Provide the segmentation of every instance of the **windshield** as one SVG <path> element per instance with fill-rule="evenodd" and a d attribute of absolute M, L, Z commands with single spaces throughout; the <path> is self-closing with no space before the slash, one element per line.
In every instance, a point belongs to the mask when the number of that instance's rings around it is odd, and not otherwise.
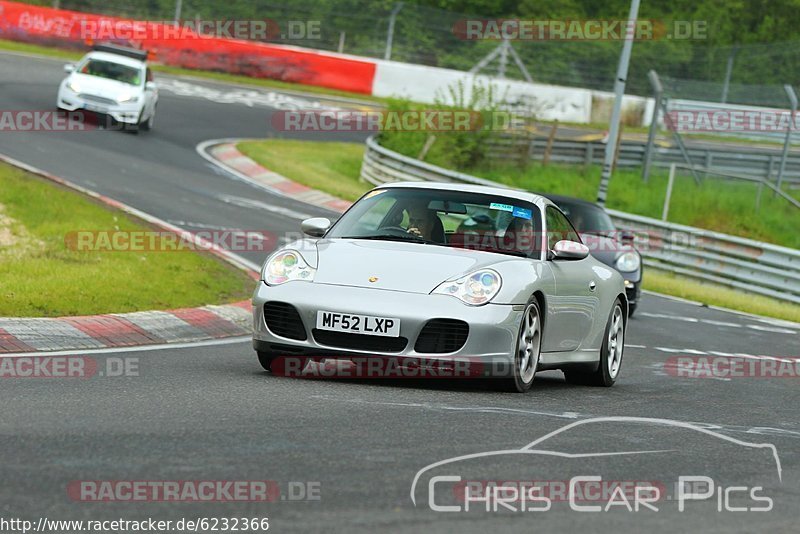
<path fill-rule="evenodd" d="M 341 218 L 325 237 L 331 238 L 367 239 L 393 241 L 404 241 L 528 257 L 537 257 L 541 246 L 535 236 L 540 235 L 541 227 L 538 207 L 530 203 L 506 197 L 456 191 L 395 188 L 388 188 L 374 191 L 366 195 Z"/>
<path fill-rule="evenodd" d="M 555 202 L 573 224 L 576 230 L 580 233 L 588 234 L 607 235 L 614 233 L 616 230 L 612 221 L 608 214 L 601 207 L 579 203 L 575 203 L 560 201 Z"/>
<path fill-rule="evenodd" d="M 132 85 L 140 85 L 142 81 L 142 69 L 119 64 L 112 62 L 95 59 L 90 59 L 80 67 L 79 71 L 81 74 L 99 77 L 117 81 Z"/>

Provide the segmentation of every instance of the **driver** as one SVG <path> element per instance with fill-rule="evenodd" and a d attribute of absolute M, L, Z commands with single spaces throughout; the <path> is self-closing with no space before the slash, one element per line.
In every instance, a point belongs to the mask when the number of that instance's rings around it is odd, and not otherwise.
<path fill-rule="evenodd" d="M 432 210 L 428 209 L 426 204 L 414 204 L 407 208 L 409 220 L 407 231 L 408 233 L 430 241 L 433 240 L 433 236 L 437 215 Z"/>

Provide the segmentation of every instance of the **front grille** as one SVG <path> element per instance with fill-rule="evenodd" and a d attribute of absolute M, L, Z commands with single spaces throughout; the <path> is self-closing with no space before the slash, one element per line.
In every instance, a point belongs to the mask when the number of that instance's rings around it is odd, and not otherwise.
<path fill-rule="evenodd" d="M 469 332 L 469 325 L 464 321 L 449 319 L 435 319 L 427 322 L 420 334 L 415 345 L 415 351 L 419 353 L 450 353 L 458 351 L 465 345 Z"/>
<path fill-rule="evenodd" d="M 318 329 L 313 329 L 312 333 L 316 342 L 322 345 L 345 349 L 369 351 L 392 353 L 401 352 L 405 349 L 408 343 L 408 339 L 403 337 L 388 337 L 337 332 Z"/>
<path fill-rule="evenodd" d="M 296 308 L 290 304 L 281 302 L 267 302 L 264 306 L 264 316 L 266 324 L 270 331 L 274 334 L 281 337 L 303 341 L 307 340 L 307 334 L 301 318 Z"/>
<path fill-rule="evenodd" d="M 114 100 L 102 97 L 96 95 L 81 93 L 78 96 L 82 99 L 93 102 L 108 105 L 115 105 L 118 103 Z"/>

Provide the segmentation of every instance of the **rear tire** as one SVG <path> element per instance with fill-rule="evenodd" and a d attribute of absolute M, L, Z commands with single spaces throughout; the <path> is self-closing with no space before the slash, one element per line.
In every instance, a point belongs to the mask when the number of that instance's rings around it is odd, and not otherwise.
<path fill-rule="evenodd" d="M 519 331 L 512 348 L 514 359 L 511 377 L 503 378 L 502 390 L 523 393 L 531 389 L 538 366 L 541 349 L 542 327 L 541 312 L 534 296 L 527 304 L 520 323 Z"/>
<path fill-rule="evenodd" d="M 619 374 L 621 367 L 624 349 L 625 319 L 622 304 L 618 298 L 614 304 L 605 331 L 604 339 L 601 349 L 598 368 L 593 372 L 589 373 L 577 371 L 564 371 L 567 382 L 574 384 L 603 387 L 613 386 Z"/>
<path fill-rule="evenodd" d="M 632 304 L 634 305 L 629 305 L 628 315 L 628 319 L 629 318 L 633 317 L 634 313 L 637 308 L 637 304 Z"/>

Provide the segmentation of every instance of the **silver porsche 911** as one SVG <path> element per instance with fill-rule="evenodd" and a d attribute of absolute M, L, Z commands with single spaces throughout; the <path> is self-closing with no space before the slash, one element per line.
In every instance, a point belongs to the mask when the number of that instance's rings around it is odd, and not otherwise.
<path fill-rule="evenodd" d="M 615 384 L 622 361 L 628 306 L 622 277 L 617 271 L 594 259 L 565 215 L 549 199 L 530 193 L 499 188 L 437 183 L 397 183 L 376 188 L 363 196 L 334 224 L 320 217 L 302 222 L 303 231 L 309 237 L 286 245 L 266 259 L 254 297 L 254 346 L 262 366 L 270 371 L 277 358 L 287 355 L 303 358 L 423 358 L 427 361 L 478 363 L 506 389 L 522 392 L 530 388 L 537 371 L 561 369 L 569 382 L 606 386 Z"/>

